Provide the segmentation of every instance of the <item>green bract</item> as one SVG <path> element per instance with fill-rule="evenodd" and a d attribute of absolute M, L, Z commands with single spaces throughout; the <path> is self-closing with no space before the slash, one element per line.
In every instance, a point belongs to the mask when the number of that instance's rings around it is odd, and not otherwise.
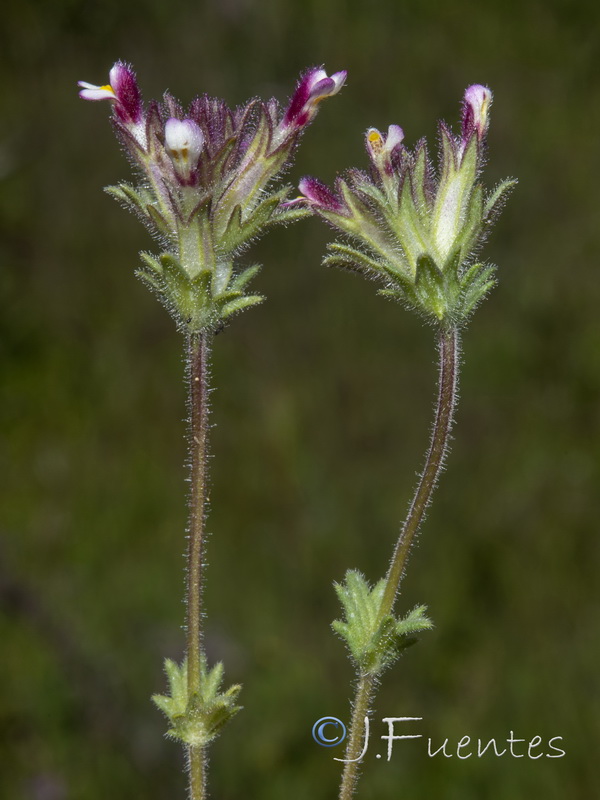
<path fill-rule="evenodd" d="M 155 695 L 151 698 L 169 720 L 171 726 L 167 734 L 190 745 L 202 747 L 210 742 L 219 732 L 223 725 L 242 708 L 234 704 L 241 689 L 241 685 L 234 685 L 225 692 L 219 691 L 223 676 L 223 664 L 217 663 L 212 669 L 208 669 L 205 659 L 201 661 L 200 684 L 199 691 L 189 696 L 188 690 L 187 661 L 183 662 L 181 666 L 166 658 L 165 666 L 171 695 Z"/>
<path fill-rule="evenodd" d="M 412 635 L 420 631 L 432 628 L 433 624 L 426 614 L 426 606 L 418 606 L 404 618 L 397 618 L 390 614 L 382 614 L 382 603 L 387 580 L 382 579 L 372 589 L 359 571 L 352 570 L 347 572 L 344 584 L 335 584 L 335 588 L 345 612 L 345 621 L 334 620 L 332 627 L 345 641 L 361 675 L 378 675 L 398 658 L 404 649 L 415 643 L 416 639 Z"/>

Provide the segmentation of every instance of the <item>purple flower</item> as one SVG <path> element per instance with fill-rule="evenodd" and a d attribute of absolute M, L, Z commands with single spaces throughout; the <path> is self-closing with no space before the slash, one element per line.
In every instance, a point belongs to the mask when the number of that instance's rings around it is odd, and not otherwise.
<path fill-rule="evenodd" d="M 341 71 L 328 76 L 325 70 L 321 68 L 308 70 L 301 78 L 288 106 L 281 124 L 281 129 L 301 128 L 308 124 L 317 113 L 318 105 L 323 99 L 337 94 L 345 83 L 347 72 Z"/>
<path fill-rule="evenodd" d="M 79 94 L 81 98 L 94 101 L 106 99 L 113 101 L 115 114 L 120 121 L 129 126 L 137 126 L 143 121 L 143 107 L 140 93 L 135 74 L 131 67 L 123 62 L 118 60 L 109 72 L 109 85 L 97 86 L 80 80 L 78 84 L 82 89 Z"/>
<path fill-rule="evenodd" d="M 466 141 L 475 130 L 477 132 L 478 140 L 482 140 L 486 133 L 489 123 L 489 111 L 492 101 L 492 93 L 490 89 L 480 84 L 475 84 L 467 88 L 465 92 L 463 102 L 462 127 L 463 140 Z"/>
<path fill-rule="evenodd" d="M 192 119 L 179 120 L 171 117 L 166 121 L 164 130 L 165 138 L 165 148 L 173 164 L 176 174 L 183 184 L 193 183 L 194 174 L 197 168 L 199 158 L 205 143 L 205 138 L 198 124 Z"/>
<path fill-rule="evenodd" d="M 344 214 L 348 212 L 343 204 L 331 189 L 317 179 L 310 177 L 303 177 L 299 183 L 299 189 L 303 198 L 311 206 L 321 209 L 339 214 Z"/>

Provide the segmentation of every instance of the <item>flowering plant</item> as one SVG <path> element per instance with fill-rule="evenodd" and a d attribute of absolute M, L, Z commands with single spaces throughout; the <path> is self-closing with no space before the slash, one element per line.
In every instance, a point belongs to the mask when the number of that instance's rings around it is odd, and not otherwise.
<path fill-rule="evenodd" d="M 487 194 L 478 180 L 483 165 L 492 94 L 488 88 L 478 84 L 470 86 L 464 94 L 460 135 L 454 135 L 444 122 L 439 123 L 440 151 L 438 175 L 434 171 L 423 139 L 412 152 L 403 146 L 404 134 L 399 125 L 390 125 L 386 135 L 371 127 L 366 134 L 366 146 L 371 164 L 370 173 L 353 169 L 337 179 L 334 191 L 316 179 L 307 177 L 300 182 L 301 197 L 290 202 L 288 207 L 307 206 L 343 235 L 344 240 L 331 243 L 323 263 L 356 271 L 384 282 L 380 293 L 415 309 L 437 328 L 439 356 L 438 395 L 430 443 L 420 477 L 385 577 L 371 587 L 357 570 L 348 571 L 344 583 L 335 585 L 346 619 L 333 622 L 333 629 L 345 642 L 359 674 L 339 796 L 341 800 L 350 800 L 355 790 L 360 762 L 364 753 L 361 741 L 379 677 L 413 640 L 412 635 L 433 626 L 424 606 L 419 606 L 404 617 L 395 617 L 394 606 L 408 558 L 441 472 L 448 449 L 456 402 L 459 362 L 459 330 L 494 284 L 494 268 L 474 258 L 515 181 L 505 180 Z"/>
<path fill-rule="evenodd" d="M 310 69 L 302 76 L 284 112 L 275 101 L 250 100 L 245 106 L 232 110 L 222 101 L 205 95 L 194 100 L 186 110 L 169 94 L 145 107 L 133 69 L 120 61 L 110 70 L 109 83 L 100 87 L 80 81 L 80 96 L 87 100 L 112 102 L 114 129 L 142 180 L 136 186 L 124 182 L 107 190 L 142 220 L 165 249 L 158 257 L 142 252 L 143 265 L 137 274 L 156 292 L 186 337 L 189 404 L 190 486 L 188 540 L 186 656 L 181 666 L 167 658 L 165 665 L 171 694 L 154 696 L 153 700 L 169 719 L 169 735 L 187 745 L 191 800 L 205 798 L 207 746 L 239 708 L 235 703 L 241 687 L 235 685 L 222 692 L 223 665 L 219 663 L 209 669 L 202 643 L 202 585 L 204 558 L 205 520 L 208 500 L 207 457 L 209 395 L 208 362 L 212 337 L 237 313 L 264 300 L 260 295 L 247 293 L 247 286 L 260 268 L 238 269 L 235 260 L 251 241 L 274 224 L 288 222 L 308 214 L 306 209 L 289 207 L 284 203 L 292 187 L 274 188 L 272 184 L 289 162 L 301 134 L 315 117 L 320 101 L 339 92 L 347 75 L 340 71 L 329 77 L 323 69 Z"/>
<path fill-rule="evenodd" d="M 140 217 L 164 248 L 159 257 L 143 252 L 140 277 L 157 293 L 186 337 L 190 418 L 190 505 L 187 588 L 187 648 L 182 665 L 166 660 L 170 694 L 152 698 L 170 721 L 169 734 L 187 745 L 191 800 L 205 798 L 206 747 L 237 710 L 238 685 L 221 692 L 222 664 L 209 668 L 202 644 L 201 604 L 207 500 L 208 364 L 211 338 L 238 312 L 264 299 L 246 290 L 259 267 L 238 268 L 237 259 L 252 240 L 274 224 L 288 222 L 314 211 L 342 234 L 343 239 L 330 244 L 325 264 L 351 269 L 384 282 L 380 292 L 416 310 L 437 327 L 440 364 L 435 418 L 424 466 L 385 577 L 371 587 L 358 571 L 349 571 L 344 582 L 335 586 L 346 617 L 332 625 L 345 642 L 359 672 L 339 799 L 351 800 L 362 758 L 361 739 L 379 677 L 412 642 L 414 634 L 432 627 L 424 605 L 399 618 L 393 608 L 410 552 L 443 467 L 453 423 L 458 378 L 460 329 L 494 284 L 494 267 L 475 258 L 514 182 L 508 179 L 486 194 L 480 182 L 492 94 L 478 83 L 465 90 L 459 135 L 454 134 L 444 122 L 440 123 L 440 155 L 437 175 L 429 159 L 426 143 L 421 140 L 412 152 L 405 148 L 402 128 L 391 124 L 385 134 L 371 127 L 365 136 L 371 171 L 350 170 L 337 179 L 334 191 L 312 177 L 300 181 L 301 197 L 288 201 L 290 187 L 276 188 L 274 182 L 290 160 L 300 135 L 316 115 L 320 101 L 337 93 L 345 82 L 345 71 L 328 76 L 323 69 L 311 69 L 303 75 L 285 111 L 274 101 L 253 100 L 233 111 L 222 101 L 203 95 L 185 109 L 169 94 L 145 107 L 133 70 L 117 61 L 105 86 L 81 83 L 81 98 L 112 102 L 114 127 L 141 178 L 138 185 L 122 183 L 107 190 Z"/>

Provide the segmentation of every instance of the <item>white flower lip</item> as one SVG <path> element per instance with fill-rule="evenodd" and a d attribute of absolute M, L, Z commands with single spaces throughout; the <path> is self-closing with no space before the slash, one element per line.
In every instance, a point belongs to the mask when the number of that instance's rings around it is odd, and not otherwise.
<path fill-rule="evenodd" d="M 186 183 L 191 177 L 198 164 L 199 158 L 205 143 L 205 139 L 201 129 L 197 123 L 190 119 L 180 120 L 176 118 L 169 118 L 165 125 L 165 147 L 179 179 Z"/>
<path fill-rule="evenodd" d="M 328 76 L 326 70 L 318 69 L 311 77 L 308 102 L 311 103 L 317 102 L 322 99 L 337 94 L 345 83 L 347 72 L 341 71 Z"/>
<path fill-rule="evenodd" d="M 116 100 L 117 98 L 111 85 L 100 86 L 94 85 L 83 81 L 79 81 L 78 84 L 82 88 L 79 94 L 82 99 L 91 100 L 101 100 L 105 99 Z"/>
<path fill-rule="evenodd" d="M 327 71 L 321 68 L 321 69 L 316 70 L 312 73 L 310 83 L 310 87 L 311 91 L 319 82 L 328 79 Z"/>
<path fill-rule="evenodd" d="M 331 75 L 331 79 L 334 81 L 335 87 L 334 91 L 330 94 L 336 94 L 342 88 L 346 81 L 347 75 L 347 71 L 343 70 L 335 73 Z"/>
<path fill-rule="evenodd" d="M 172 156 L 176 154 L 187 160 L 197 158 L 200 154 L 204 145 L 204 136 L 200 128 L 194 121 L 189 119 L 183 120 L 179 120 L 175 118 L 169 118 L 165 125 L 165 143 Z"/>
<path fill-rule="evenodd" d="M 386 151 L 390 152 L 396 148 L 404 140 L 404 133 L 402 128 L 398 125 L 393 124 L 388 127 L 388 131 L 385 144 Z"/>

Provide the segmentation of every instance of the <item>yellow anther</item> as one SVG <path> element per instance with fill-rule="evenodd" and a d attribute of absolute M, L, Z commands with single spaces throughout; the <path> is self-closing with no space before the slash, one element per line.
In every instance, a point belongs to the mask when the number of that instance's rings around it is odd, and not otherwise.
<path fill-rule="evenodd" d="M 380 132 L 376 129 L 369 129 L 367 136 L 367 140 L 371 149 L 375 153 L 379 153 L 383 149 L 384 143 L 383 138 Z"/>
<path fill-rule="evenodd" d="M 484 124 L 487 122 L 487 118 L 489 111 L 490 102 L 491 98 L 486 96 L 482 102 L 481 111 L 481 117 Z"/>

